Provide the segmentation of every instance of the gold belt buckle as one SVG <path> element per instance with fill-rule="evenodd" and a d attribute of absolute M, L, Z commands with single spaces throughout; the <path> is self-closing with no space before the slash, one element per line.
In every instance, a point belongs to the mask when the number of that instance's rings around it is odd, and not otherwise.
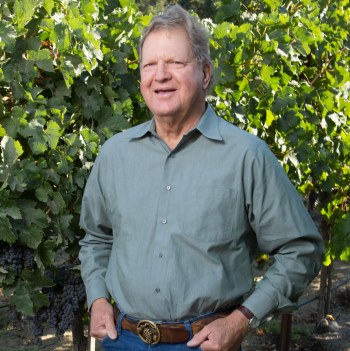
<path fill-rule="evenodd" d="M 145 343 L 154 345 L 157 344 L 160 340 L 160 331 L 158 327 L 154 322 L 147 320 L 142 320 L 138 323 L 137 328 L 137 332 L 142 341 L 146 342 Z"/>

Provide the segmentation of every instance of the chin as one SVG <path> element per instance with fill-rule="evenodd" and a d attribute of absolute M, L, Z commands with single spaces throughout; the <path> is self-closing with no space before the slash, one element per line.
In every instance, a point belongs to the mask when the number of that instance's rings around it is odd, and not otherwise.
<path fill-rule="evenodd" d="M 160 118 L 171 117 L 177 117 L 175 116 L 179 115 L 180 111 L 176 110 L 164 109 L 155 109 L 152 111 L 155 116 Z"/>

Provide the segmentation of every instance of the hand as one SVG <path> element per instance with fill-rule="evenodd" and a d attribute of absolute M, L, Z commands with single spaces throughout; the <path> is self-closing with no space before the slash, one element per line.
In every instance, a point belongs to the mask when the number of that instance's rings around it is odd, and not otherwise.
<path fill-rule="evenodd" d="M 101 340 L 108 335 L 110 339 L 115 339 L 118 337 L 114 321 L 114 314 L 113 307 L 106 298 L 99 298 L 93 302 L 91 309 L 90 326 L 90 335 L 96 339 Z"/>
<path fill-rule="evenodd" d="M 236 310 L 228 316 L 224 318 L 220 318 L 208 324 L 187 343 L 187 347 L 196 347 L 200 346 L 203 351 L 237 351 L 248 332 L 248 320 L 240 311 Z"/>

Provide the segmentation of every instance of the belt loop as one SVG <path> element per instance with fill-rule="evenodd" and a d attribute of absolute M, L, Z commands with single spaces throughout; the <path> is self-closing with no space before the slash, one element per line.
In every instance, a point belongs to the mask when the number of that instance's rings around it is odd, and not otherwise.
<path fill-rule="evenodd" d="M 122 321 L 125 315 L 125 313 L 124 312 L 120 312 L 118 315 L 117 327 L 117 331 L 118 335 L 120 335 L 122 331 Z"/>
<path fill-rule="evenodd" d="M 189 334 L 189 336 L 188 340 L 191 340 L 193 337 L 193 333 L 191 323 L 189 320 L 185 320 L 187 321 L 184 321 L 184 324 L 186 329 Z"/>

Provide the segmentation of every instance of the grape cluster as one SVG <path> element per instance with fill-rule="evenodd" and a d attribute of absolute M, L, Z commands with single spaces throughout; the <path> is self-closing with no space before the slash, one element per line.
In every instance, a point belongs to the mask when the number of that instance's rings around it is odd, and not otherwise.
<path fill-rule="evenodd" d="M 49 306 L 42 307 L 38 312 L 33 319 L 33 334 L 37 342 L 40 342 L 40 336 L 42 336 L 45 326 L 55 327 L 56 332 L 56 336 L 61 336 L 70 328 L 81 303 L 85 301 L 86 296 L 83 282 L 80 276 L 72 271 L 69 266 L 61 267 L 55 272 L 47 273 L 54 282 L 54 286 L 48 288 L 44 288 L 43 291 L 49 298 Z"/>
<path fill-rule="evenodd" d="M 34 257 L 34 252 L 31 248 L 21 246 L 17 244 L 13 245 L 9 245 L 9 244 L 0 240 L 0 267 L 2 267 L 8 271 L 13 271 L 18 277 L 24 268 L 30 269 L 34 269 L 36 267 L 36 263 Z"/>
<path fill-rule="evenodd" d="M 55 328 L 57 337 L 63 335 L 71 326 L 77 312 L 82 303 L 84 303 L 86 297 L 84 284 L 79 274 L 77 274 L 72 270 L 73 266 L 66 265 L 52 270 L 47 270 L 45 273 L 54 283 L 52 287 L 43 288 L 42 292 L 48 296 L 49 302 L 49 306 L 41 307 L 33 318 L 33 334 L 35 343 L 40 343 L 40 338 L 43 334 L 45 327 L 50 326 Z M 0 267 L 9 272 L 13 272 L 16 276 L 20 275 L 24 268 L 31 270 L 37 268 L 35 260 L 34 251 L 30 248 L 21 246 L 17 244 L 11 245 L 0 240 Z"/>

